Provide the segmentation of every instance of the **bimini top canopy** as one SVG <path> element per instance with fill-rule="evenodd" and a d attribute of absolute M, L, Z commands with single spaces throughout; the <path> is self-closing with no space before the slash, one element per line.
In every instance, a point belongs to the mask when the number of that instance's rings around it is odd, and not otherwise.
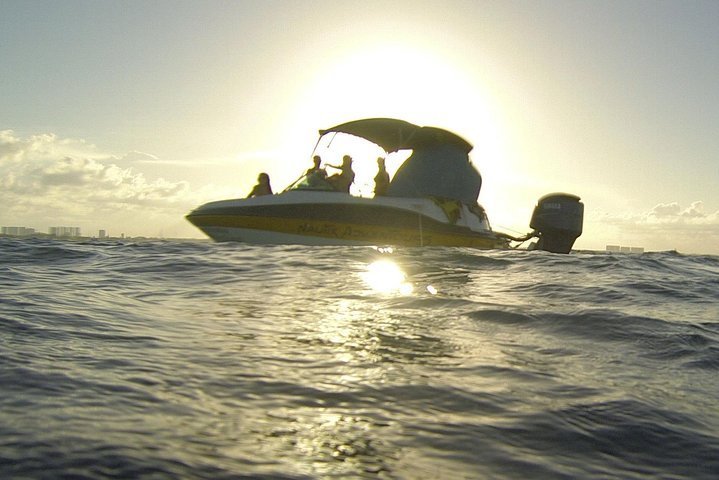
<path fill-rule="evenodd" d="M 412 149 L 413 153 L 396 172 L 389 186 L 387 195 L 399 197 L 439 197 L 453 199 L 469 204 L 475 203 L 481 188 L 482 179 L 479 173 L 470 162 L 468 156 L 473 147 L 464 139 L 451 132 L 433 127 L 421 127 L 405 121 L 387 118 L 374 118 L 349 122 L 324 130 L 320 130 L 320 135 L 337 132 L 349 134 L 363 138 L 376 144 L 389 153 L 404 149 Z"/>
<path fill-rule="evenodd" d="M 471 144 L 454 133 L 436 127 L 422 127 L 402 120 L 387 118 L 373 118 L 348 122 L 319 132 L 322 136 L 332 132 L 351 134 L 368 140 L 378 145 L 389 153 L 404 149 L 416 149 L 429 146 L 452 145 L 460 147 L 465 153 L 469 153 L 473 148 Z"/>

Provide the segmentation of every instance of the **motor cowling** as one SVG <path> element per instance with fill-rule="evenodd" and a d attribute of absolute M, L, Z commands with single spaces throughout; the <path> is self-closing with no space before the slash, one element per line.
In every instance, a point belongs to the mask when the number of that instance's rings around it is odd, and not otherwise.
<path fill-rule="evenodd" d="M 582 234 L 584 206 L 579 197 L 575 195 L 564 193 L 553 193 L 544 196 L 538 200 L 531 219 L 530 227 L 537 232 L 539 238 L 535 248 L 555 253 L 570 253 L 575 240 Z"/>

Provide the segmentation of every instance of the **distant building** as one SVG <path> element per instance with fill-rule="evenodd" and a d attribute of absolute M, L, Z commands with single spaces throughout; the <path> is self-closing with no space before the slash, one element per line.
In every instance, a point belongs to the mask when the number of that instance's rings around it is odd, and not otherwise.
<path fill-rule="evenodd" d="M 106 230 L 102 229 L 100 229 L 98 234 L 98 238 L 103 239 L 108 237 Z"/>
<path fill-rule="evenodd" d="M 606 245 L 606 251 L 614 253 L 644 253 L 644 247 L 634 247 L 614 245 Z"/>
<path fill-rule="evenodd" d="M 27 236 L 35 234 L 35 229 L 28 227 L 16 227 L 1 227 L 0 232 L 5 235 L 16 236 Z"/>
<path fill-rule="evenodd" d="M 59 237 L 81 237 L 81 232 L 79 227 L 72 227 L 60 226 L 58 227 L 50 227 L 48 231 L 49 235 Z"/>

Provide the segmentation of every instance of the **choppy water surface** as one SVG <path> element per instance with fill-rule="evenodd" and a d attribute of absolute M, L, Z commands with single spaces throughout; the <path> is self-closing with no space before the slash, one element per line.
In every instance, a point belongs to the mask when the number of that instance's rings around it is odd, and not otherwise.
<path fill-rule="evenodd" d="M 580 253 L 564 256 L 541 252 L 483 251 L 449 248 L 382 251 L 356 247 L 270 247 L 194 242 L 73 242 L 4 239 L 0 239 L 0 469 L 1 478 L 617 478 L 718 478 L 719 462 L 719 257 L 662 253 L 635 255 Z"/>

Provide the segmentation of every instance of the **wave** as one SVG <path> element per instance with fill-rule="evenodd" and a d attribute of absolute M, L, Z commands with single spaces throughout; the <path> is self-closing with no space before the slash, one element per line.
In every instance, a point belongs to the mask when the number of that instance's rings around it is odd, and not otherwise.
<path fill-rule="evenodd" d="M 7 478 L 163 478 L 440 478 L 713 478 L 719 470 L 719 417 L 716 412 L 716 375 L 719 368 L 719 257 L 662 252 L 632 255 L 590 251 L 558 256 L 547 252 L 481 251 L 461 248 L 381 249 L 358 247 L 258 246 L 171 241 L 72 241 L 0 238 L 0 476 Z M 365 277 L 371 265 L 379 261 L 395 264 L 403 288 L 376 289 Z"/>

